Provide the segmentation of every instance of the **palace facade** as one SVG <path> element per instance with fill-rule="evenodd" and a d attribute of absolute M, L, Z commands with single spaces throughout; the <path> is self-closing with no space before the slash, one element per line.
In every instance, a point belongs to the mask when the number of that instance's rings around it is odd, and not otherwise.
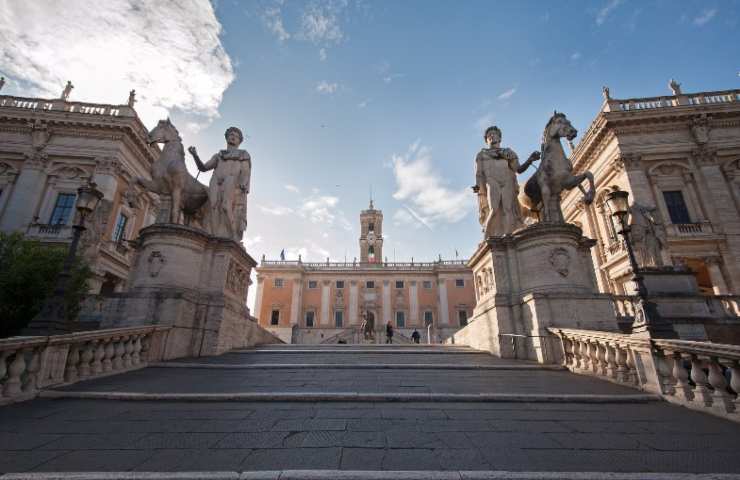
<path fill-rule="evenodd" d="M 360 215 L 359 262 L 311 262 L 263 259 L 257 270 L 257 295 L 255 309 L 260 325 L 276 334 L 288 343 L 353 343 L 385 341 L 385 328 L 389 322 L 395 327 L 395 342 L 407 342 L 415 328 L 422 335 L 422 342 L 428 341 L 428 334 L 433 342 L 443 341 L 467 323 L 476 302 L 472 272 L 463 260 L 426 262 L 388 262 L 383 255 L 383 214 L 371 204 Z M 366 340 L 363 325 L 374 332 L 374 338 Z"/>
<path fill-rule="evenodd" d="M 104 196 L 92 217 L 86 221 L 87 230 L 82 237 L 80 251 L 86 258 L 95 274 L 90 286 L 93 294 L 107 294 L 125 290 L 133 257 L 133 250 L 127 241 L 136 238 L 140 229 L 152 223 L 156 217 L 157 198 L 136 186 L 133 179 L 138 176 L 148 178 L 150 165 L 158 157 L 159 149 L 147 144 L 147 130 L 131 105 L 108 105 L 69 101 L 67 91 L 60 99 L 47 99 L 0 96 L 0 232 L 23 232 L 27 237 L 51 244 L 68 244 L 72 239 L 77 189 L 92 179 Z"/>
<path fill-rule="evenodd" d="M 563 209 L 566 220 L 581 227 L 586 235 L 598 241 L 592 253 L 600 291 L 616 294 L 632 293 L 631 272 L 625 247 L 618 233 L 618 228 L 605 203 L 606 194 L 615 189 L 629 191 L 631 203 L 657 210 L 656 216 L 666 234 L 661 258 L 663 265 L 686 265 L 695 273 L 701 291 L 709 295 L 740 294 L 740 90 L 705 92 L 688 94 L 682 93 L 678 84 L 672 83 L 673 95 L 644 98 L 613 99 L 606 88 L 603 106 L 571 155 L 577 173 L 589 170 L 595 175 L 597 194 L 592 205 L 584 205 L 581 192 L 575 189 L 563 195 Z"/>

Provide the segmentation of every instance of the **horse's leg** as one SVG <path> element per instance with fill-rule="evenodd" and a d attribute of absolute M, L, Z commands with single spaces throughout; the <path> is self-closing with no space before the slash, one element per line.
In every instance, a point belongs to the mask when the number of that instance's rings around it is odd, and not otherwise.
<path fill-rule="evenodd" d="M 171 193 L 171 202 L 170 219 L 170 223 L 176 224 L 179 223 L 179 215 L 182 208 L 182 185 L 173 185 Z"/>
<path fill-rule="evenodd" d="M 578 187 L 584 194 L 584 202 L 588 204 L 592 203 L 594 197 L 595 191 L 594 177 L 590 171 L 587 171 L 582 174 L 571 176 L 563 181 L 563 188 L 570 190 L 575 187 Z M 584 180 L 588 180 L 589 184 L 589 192 L 585 191 L 581 184 Z"/>
<path fill-rule="evenodd" d="M 148 191 L 155 193 L 159 193 L 160 189 L 158 183 L 148 179 L 140 177 L 136 177 L 134 181 L 135 183 L 140 185 Z"/>
<path fill-rule="evenodd" d="M 550 203 L 551 192 L 550 188 L 545 179 L 542 179 L 539 183 L 540 187 L 541 199 L 541 221 L 545 223 L 550 222 L 551 218 Z"/>

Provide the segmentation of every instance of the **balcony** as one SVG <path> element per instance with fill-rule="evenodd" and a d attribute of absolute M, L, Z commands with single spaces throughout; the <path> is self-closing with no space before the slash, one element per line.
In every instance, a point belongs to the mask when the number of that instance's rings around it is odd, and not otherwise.
<path fill-rule="evenodd" d="M 700 237 L 715 234 L 714 230 L 710 222 L 699 222 L 695 223 L 675 224 L 667 225 L 668 234 L 671 236 L 684 237 Z"/>
<path fill-rule="evenodd" d="M 63 224 L 58 224 L 54 225 L 48 224 L 33 223 L 29 225 L 25 236 L 31 239 L 42 241 L 63 242 L 71 241 L 73 230 L 71 226 Z"/>

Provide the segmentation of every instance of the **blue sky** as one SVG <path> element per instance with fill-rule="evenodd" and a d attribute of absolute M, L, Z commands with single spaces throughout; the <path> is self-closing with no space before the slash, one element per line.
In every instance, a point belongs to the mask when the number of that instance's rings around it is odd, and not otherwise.
<path fill-rule="evenodd" d="M 674 1 L 617 0 L 484 2 L 328 0 L 298 1 L 208 1 L 156 2 L 72 0 L 63 3 L 41 0 L 34 2 L 0 2 L 0 72 L 8 81 L 2 93 L 57 96 L 68 78 L 74 82 L 73 100 L 123 103 L 130 88 L 137 88 L 139 113 L 148 125 L 168 113 L 180 130 L 186 145 L 196 145 L 203 156 L 223 148 L 223 131 L 232 124 L 242 128 L 253 163 L 246 244 L 253 257 L 276 258 L 281 250 L 308 260 L 349 260 L 358 255 L 359 211 L 366 208 L 371 184 L 376 206 L 385 212 L 385 255 L 391 260 L 449 258 L 469 256 L 481 238 L 473 193 L 473 158 L 482 145 L 482 130 L 491 123 L 503 129 L 503 145 L 512 147 L 523 159 L 538 146 L 540 134 L 553 109 L 565 112 L 582 134 L 601 107 L 601 85 L 608 85 L 615 99 L 668 94 L 668 78 L 676 78 L 687 92 L 740 88 L 740 2 L 736 0 Z"/>

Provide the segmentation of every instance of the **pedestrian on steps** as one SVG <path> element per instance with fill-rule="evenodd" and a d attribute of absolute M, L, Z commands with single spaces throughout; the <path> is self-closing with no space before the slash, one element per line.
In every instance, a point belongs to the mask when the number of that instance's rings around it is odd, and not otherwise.
<path fill-rule="evenodd" d="M 420 342 L 420 334 L 417 329 L 414 329 L 413 333 L 412 333 L 411 337 L 414 343 L 419 344 Z"/>
<path fill-rule="evenodd" d="M 387 324 L 386 329 L 386 333 L 387 337 L 386 342 L 388 344 L 392 344 L 392 340 L 394 332 L 393 327 L 390 321 Z"/>

